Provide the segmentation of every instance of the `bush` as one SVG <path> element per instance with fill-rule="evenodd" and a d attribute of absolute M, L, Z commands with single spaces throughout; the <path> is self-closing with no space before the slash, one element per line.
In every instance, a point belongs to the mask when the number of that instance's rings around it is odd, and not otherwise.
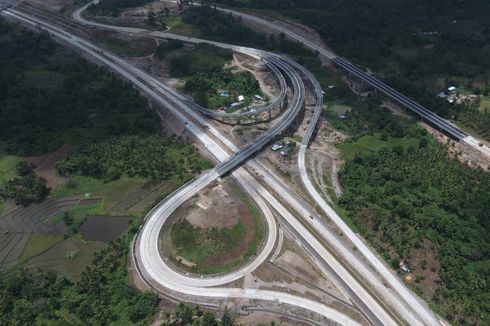
<path fill-rule="evenodd" d="M 24 161 L 22 161 L 17 164 L 16 169 L 19 175 L 20 176 L 6 182 L 3 189 L 0 192 L 0 197 L 7 199 L 13 199 L 18 205 L 28 205 L 34 202 L 39 202 L 45 199 L 51 190 L 46 185 L 46 180 L 35 175 L 32 167 L 34 166 Z"/>
<path fill-rule="evenodd" d="M 155 56 L 159 59 L 164 59 L 167 55 L 169 53 L 175 50 L 182 48 L 184 45 L 183 41 L 178 40 L 174 40 L 172 39 L 168 41 L 168 42 L 160 44 L 157 48 L 155 52 Z"/>

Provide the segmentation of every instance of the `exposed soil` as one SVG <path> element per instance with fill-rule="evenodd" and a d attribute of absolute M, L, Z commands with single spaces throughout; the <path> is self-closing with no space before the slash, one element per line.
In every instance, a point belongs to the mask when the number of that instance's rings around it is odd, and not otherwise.
<path fill-rule="evenodd" d="M 444 145 L 447 145 L 448 153 L 452 157 L 456 158 L 461 162 L 473 167 L 479 167 L 486 171 L 490 170 L 490 157 L 478 150 L 463 142 L 457 142 L 447 136 L 443 133 L 424 122 L 419 121 L 418 125 L 428 131 L 432 135 L 435 140 Z M 396 115 L 410 119 L 412 118 L 411 116 L 393 104 L 385 103 L 384 106 L 388 108 Z M 490 147 L 490 143 L 483 140 L 480 140 L 485 146 Z"/>
<path fill-rule="evenodd" d="M 294 321 L 285 317 L 279 316 L 276 314 L 266 312 L 258 311 L 254 311 L 248 315 L 239 317 L 236 322 L 241 325 L 267 325 L 274 320 L 276 326 L 305 326 L 310 324 L 294 320 Z"/>
<path fill-rule="evenodd" d="M 38 156 L 25 158 L 27 161 L 35 164 L 36 168 L 34 169 L 35 173 L 46 180 L 48 187 L 54 188 L 56 186 L 64 182 L 66 179 L 58 175 L 57 174 L 55 168 L 56 163 L 64 157 L 74 152 L 76 148 L 76 146 L 64 144 L 58 149 L 56 151 Z"/>
<path fill-rule="evenodd" d="M 72 6 L 75 2 L 71 0 L 29 0 L 25 2 L 27 2 L 37 7 L 50 11 L 55 11 L 59 12 L 60 11 L 64 8 L 68 6 Z"/>
<path fill-rule="evenodd" d="M 160 181 L 148 181 L 142 186 L 138 188 L 123 198 L 110 209 L 118 211 L 124 211 L 128 210 L 150 194 L 152 192 L 156 190 L 160 185 Z"/>
<path fill-rule="evenodd" d="M 444 134 L 440 132 L 432 127 L 422 122 L 419 122 L 419 125 L 426 129 L 438 142 L 444 145 L 447 145 L 447 149 L 450 156 L 456 158 L 461 162 L 466 164 L 472 167 L 480 167 L 485 171 L 489 171 L 490 167 L 490 157 L 485 155 L 480 151 L 463 142 L 457 142 L 451 139 Z M 488 142 L 482 141 L 488 147 L 490 147 Z"/>
<path fill-rule="evenodd" d="M 208 188 L 199 194 L 195 203 L 198 207 L 190 211 L 186 218 L 193 226 L 204 229 L 216 227 L 231 228 L 239 222 L 242 215 L 246 213 L 246 208 L 241 205 L 240 200 L 237 196 L 233 194 L 229 186 L 219 184 L 213 187 Z"/>
<path fill-rule="evenodd" d="M 41 255 L 34 257 L 27 261 L 24 265 L 27 268 L 38 268 L 49 269 L 60 272 L 63 276 L 77 280 L 84 268 L 90 264 L 96 252 L 106 247 L 107 245 L 101 242 L 91 241 L 88 242 L 81 239 L 81 237 L 75 236 L 76 237 L 71 237 L 57 244 Z"/>
<path fill-rule="evenodd" d="M 335 146 L 339 143 L 343 142 L 347 137 L 346 135 L 332 128 L 327 124 L 323 124 L 321 127 L 315 140 L 311 145 L 309 150 L 306 155 L 308 163 L 309 163 L 307 167 L 311 170 L 313 178 L 323 194 L 331 203 L 333 201 L 332 194 L 335 194 L 336 197 L 340 197 L 342 193 L 342 189 L 338 177 L 342 162 L 339 149 Z"/>
<path fill-rule="evenodd" d="M 420 248 L 413 248 L 410 253 L 409 257 L 407 259 L 413 278 L 412 282 L 422 291 L 427 298 L 432 299 L 433 296 L 437 288 L 439 287 L 437 283 L 440 279 L 438 273 L 440 269 L 440 263 L 438 260 L 436 251 L 433 243 L 428 239 L 423 239 Z"/>
<path fill-rule="evenodd" d="M 247 71 L 253 74 L 259 83 L 260 88 L 263 94 L 272 99 L 276 98 L 279 94 L 278 85 L 273 73 L 264 65 L 259 62 L 258 63 L 256 59 L 252 59 L 251 57 L 235 53 L 233 56 L 233 60 L 229 66 L 233 72 L 243 71 Z"/>
<path fill-rule="evenodd" d="M 241 222 L 246 231 L 244 238 L 232 249 L 228 251 L 216 254 L 206 259 L 201 265 L 205 268 L 228 265 L 240 261 L 256 237 L 256 232 L 257 222 L 255 217 L 244 203 L 238 194 L 236 190 L 232 180 L 223 180 L 215 183 L 203 190 L 193 199 L 177 210 L 172 224 L 181 219 L 185 219 L 195 227 L 202 229 L 215 228 L 225 228 L 230 229 Z M 174 262 L 180 267 L 186 270 L 192 269 L 194 262 L 188 261 L 184 264 L 182 259 L 178 260 L 178 255 L 173 247 L 170 237 L 167 231 L 163 236 L 162 245 L 162 249 L 167 252 Z M 167 230 L 172 226 L 168 225 Z"/>

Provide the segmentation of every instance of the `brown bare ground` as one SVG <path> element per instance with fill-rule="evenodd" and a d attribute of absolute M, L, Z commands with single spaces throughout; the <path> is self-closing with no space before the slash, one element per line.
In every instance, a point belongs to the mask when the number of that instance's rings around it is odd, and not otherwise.
<path fill-rule="evenodd" d="M 236 195 L 233 194 L 229 186 L 225 184 L 219 184 L 213 187 L 205 189 L 204 192 L 200 193 L 196 202 L 197 208 L 191 210 L 185 219 L 188 221 L 194 226 L 204 229 L 216 227 L 231 228 L 239 222 L 241 214 L 238 213 L 242 205 Z"/>
<path fill-rule="evenodd" d="M 43 178 L 47 181 L 47 185 L 52 188 L 64 182 L 66 179 L 58 175 L 57 174 L 55 168 L 56 163 L 61 159 L 66 156 L 74 152 L 76 148 L 75 146 L 65 144 L 58 149 L 56 151 L 38 156 L 32 157 L 28 157 L 26 161 L 34 163 L 37 166 L 34 170 L 36 174 Z"/>
<path fill-rule="evenodd" d="M 456 158 L 461 162 L 466 164 L 471 167 L 479 167 L 486 171 L 490 170 L 490 157 L 486 156 L 481 152 L 474 148 L 463 142 L 457 142 L 451 139 L 444 134 L 423 122 L 419 122 L 419 125 L 426 129 L 438 142 L 444 145 L 447 145 L 448 154 L 452 157 Z M 484 142 L 488 147 L 488 142 L 481 141 Z"/>
<path fill-rule="evenodd" d="M 64 8 L 68 6 L 71 6 L 75 3 L 71 0 L 30 0 L 26 1 L 26 2 L 31 4 L 37 7 L 50 11 L 60 11 Z"/>
<path fill-rule="evenodd" d="M 242 223 L 246 231 L 244 238 L 240 241 L 236 247 L 226 252 L 220 253 L 210 257 L 201 264 L 205 267 L 224 266 L 239 261 L 245 254 L 256 237 L 256 219 L 238 195 L 232 180 L 223 180 L 215 183 L 203 190 L 192 200 L 176 211 L 174 222 L 184 218 L 194 226 L 202 229 L 215 228 L 231 228 L 240 223 Z M 162 238 L 162 247 L 172 259 L 181 269 L 192 270 L 191 262 L 183 263 L 178 261 L 169 235 L 167 231 Z"/>
<path fill-rule="evenodd" d="M 414 282 L 417 287 L 419 287 L 426 297 L 433 299 L 432 298 L 437 288 L 439 287 L 437 283 L 440 279 L 438 273 L 440 269 L 440 263 L 438 260 L 436 251 L 433 243 L 428 239 L 422 239 L 421 248 L 413 248 L 410 253 L 409 260 L 409 265 L 414 276 L 414 281 L 419 277 L 424 277 L 418 282 Z M 425 260 L 425 269 L 422 265 Z"/>

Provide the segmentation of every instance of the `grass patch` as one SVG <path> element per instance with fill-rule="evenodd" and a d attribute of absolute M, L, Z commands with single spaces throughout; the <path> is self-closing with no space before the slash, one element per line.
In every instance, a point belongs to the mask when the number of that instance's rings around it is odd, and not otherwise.
<path fill-rule="evenodd" d="M 173 225 L 171 229 L 171 234 L 172 240 L 175 245 L 178 254 L 186 259 L 191 261 L 196 264 L 196 268 L 199 269 L 199 265 L 203 263 L 208 258 L 214 255 L 228 251 L 234 248 L 245 236 L 246 230 L 241 222 L 230 228 L 210 228 L 206 230 L 194 227 L 186 220 L 181 220 Z"/>
<path fill-rule="evenodd" d="M 170 15 L 166 17 L 164 17 L 164 21 L 167 26 L 167 27 L 171 32 L 182 35 L 199 37 L 200 35 L 199 30 L 194 27 L 193 26 L 182 21 L 182 19 L 180 15 Z"/>
<path fill-rule="evenodd" d="M 402 146 L 405 150 L 411 146 L 415 148 L 417 147 L 419 143 L 418 139 L 414 138 L 405 137 L 401 138 L 397 138 L 389 136 L 385 140 L 381 139 L 381 134 L 377 133 L 373 135 L 367 135 L 360 137 L 356 139 L 351 139 L 343 143 L 338 145 L 338 146 L 341 151 L 343 160 L 350 160 L 359 155 L 364 156 L 370 153 L 377 152 L 385 148 L 390 148 L 398 146 Z"/>
<path fill-rule="evenodd" d="M 251 243 L 245 254 L 243 260 L 247 259 L 253 255 L 255 255 L 262 239 L 264 234 L 264 226 L 262 220 L 263 217 L 261 212 L 259 209 L 240 187 L 234 186 L 233 188 L 237 193 L 241 200 L 249 210 L 254 217 L 255 221 L 255 237 Z"/>
<path fill-rule="evenodd" d="M 105 34 L 101 34 L 96 40 L 112 51 L 123 55 L 136 56 L 141 56 L 150 55 L 153 51 L 156 46 L 152 40 L 142 38 L 129 41 L 125 40 Z"/>
<path fill-rule="evenodd" d="M 193 226 L 186 220 L 179 221 L 171 226 L 169 239 L 175 249 L 173 255 L 182 257 L 195 265 L 189 268 L 194 272 L 207 275 L 228 272 L 237 268 L 253 256 L 256 255 L 264 235 L 264 226 L 262 214 L 260 210 L 241 188 L 233 184 L 231 186 L 234 192 L 238 195 L 239 199 L 247 208 L 253 216 L 254 226 L 254 237 L 249 243 L 248 247 L 243 249 L 239 255 L 230 260 L 218 264 L 208 265 L 207 259 L 217 255 L 229 252 L 238 247 L 246 238 L 247 232 L 251 232 L 250 228 L 250 224 L 245 224 L 241 221 L 231 228 L 215 228 L 203 229 Z"/>
<path fill-rule="evenodd" d="M 481 100 L 480 104 L 479 109 L 481 112 L 485 112 L 485 109 L 489 110 L 488 111 L 489 114 L 490 112 L 490 96 L 481 96 Z"/>
<path fill-rule="evenodd" d="M 42 68 L 40 69 L 34 69 L 25 71 L 24 74 L 25 80 L 24 78 L 23 85 L 26 87 L 30 87 L 42 89 L 44 88 L 57 89 L 61 89 L 66 77 L 64 74 L 47 70 Z"/>
<path fill-rule="evenodd" d="M 68 228 L 72 235 L 78 233 L 80 226 L 86 221 L 87 217 L 101 214 L 100 203 L 95 205 L 83 206 L 75 206 L 63 213 L 53 216 L 52 221 L 53 223 L 57 223 L 63 221 Z"/>
<path fill-rule="evenodd" d="M 56 188 L 51 193 L 56 196 L 68 196 L 82 194 L 89 194 L 90 197 L 101 197 L 102 201 L 100 204 L 100 213 L 102 214 L 110 210 L 110 208 L 118 202 L 125 196 L 146 183 L 148 179 L 136 177 L 122 177 L 116 181 L 106 182 L 102 180 L 91 177 L 77 175 L 72 178 L 72 180 Z"/>
<path fill-rule="evenodd" d="M 16 175 L 16 166 L 22 159 L 18 156 L 4 154 L 4 153 L 0 152 L 0 183 L 6 182 L 7 181 L 15 177 Z"/>
<path fill-rule="evenodd" d="M 43 253 L 64 239 L 62 234 L 43 234 L 33 233 L 29 238 L 26 244 L 20 257 L 20 261 L 25 261 L 28 259 Z"/>

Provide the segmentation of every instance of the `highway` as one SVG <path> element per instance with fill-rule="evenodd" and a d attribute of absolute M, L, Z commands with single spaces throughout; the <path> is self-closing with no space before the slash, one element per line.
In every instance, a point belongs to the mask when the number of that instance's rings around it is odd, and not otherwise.
<path fill-rule="evenodd" d="M 231 157 L 225 149 L 206 133 L 210 133 L 217 138 L 233 152 L 239 150 L 229 140 L 212 127 L 208 130 L 202 131 L 198 125 L 207 123 L 196 115 L 194 110 L 184 101 L 182 96 L 148 75 L 131 66 L 123 60 L 104 51 L 91 44 L 52 26 L 47 27 L 44 22 L 27 17 L 15 11 L 9 10 L 5 14 L 15 16 L 18 20 L 36 21 L 35 24 L 42 25 L 57 37 L 84 51 L 130 80 L 133 84 L 159 103 L 170 109 L 186 126 L 205 146 L 221 164 L 214 170 L 198 179 L 186 189 L 173 194 L 169 199 L 171 203 L 177 203 L 218 177 L 233 171 L 269 142 L 276 135 L 284 132 L 302 107 L 304 99 L 304 85 L 291 66 L 301 70 L 287 59 L 268 54 L 261 58 L 278 67 L 288 76 L 293 86 L 293 100 L 280 122 L 273 126 L 272 133 L 267 137 L 255 139 L 255 143 L 246 146 Z M 294 228 L 301 238 L 302 242 L 308 244 L 316 254 L 318 263 L 332 268 L 359 301 L 364 304 L 363 309 L 368 310 L 375 323 L 390 325 L 397 323 L 359 283 L 325 248 L 309 230 L 265 188 L 241 167 L 232 174 L 258 203 L 267 219 L 266 210 L 256 195 L 253 195 L 254 191 L 267 203 L 279 211 L 288 224 Z M 142 262 L 143 273 L 151 273 L 149 279 L 162 281 L 166 285 L 191 293 L 207 296 L 209 291 L 214 291 L 210 297 L 219 297 L 232 289 L 210 289 L 190 287 L 188 291 L 178 284 L 182 285 L 181 275 L 170 281 L 158 273 L 164 261 L 155 250 L 153 255 L 146 255 L 147 250 L 153 250 L 156 242 L 149 239 L 158 231 L 158 224 L 153 224 L 152 228 L 145 229 L 151 219 L 162 220 L 161 209 L 156 209 L 149 216 L 136 242 L 137 261 Z M 281 197 L 309 222 L 321 231 L 320 233 L 332 242 L 331 235 L 321 228 L 317 218 L 312 220 L 310 216 L 316 215 L 293 193 L 275 176 L 257 161 L 251 160 L 246 164 L 259 174 L 265 183 L 277 193 L 285 186 L 287 190 Z M 427 323 L 421 322 L 417 314 L 406 309 L 399 312 L 413 325 Z M 319 113 L 316 109 L 311 123 L 301 147 L 306 146 L 313 133 Z M 233 289 L 228 295 L 232 297 L 246 296 L 252 298 L 251 291 Z M 388 299 L 400 300 L 400 297 L 393 297 L 390 290 L 378 289 Z M 276 297 L 272 298 L 288 302 L 292 297 L 274 292 Z M 320 310 L 328 313 L 329 318 L 340 318 L 345 322 L 345 316 L 333 316 L 330 310 Z M 307 304 L 304 299 L 295 297 L 298 306 Z M 243 272 L 238 271 L 233 276 L 226 275 L 228 281 Z M 210 280 L 208 284 L 217 284 L 224 280 Z M 200 123 L 196 125 L 189 120 L 189 116 Z M 316 86 L 317 101 L 320 101 L 318 90 Z M 164 282 L 177 282 L 172 285 Z M 264 251 L 269 250 L 267 243 Z M 189 284 L 187 278 L 183 284 Z M 263 294 L 253 293 L 259 297 Z M 396 305 L 399 301 L 390 303 Z M 246 48 L 247 54 L 251 50 Z M 180 112 L 185 110 L 185 115 Z"/>
<path fill-rule="evenodd" d="M 299 42 L 309 49 L 322 55 L 340 67 L 363 81 L 393 100 L 393 101 L 406 108 L 415 114 L 447 134 L 456 140 L 461 140 L 469 136 L 466 132 L 444 119 L 402 94 L 361 70 L 351 63 L 335 54 L 335 53 L 320 46 L 300 35 L 280 25 L 277 21 L 263 18 L 229 9 L 225 8 L 217 8 L 220 10 L 238 16 L 276 31 L 285 34 L 290 38 Z M 474 146 L 473 141 L 466 142 L 478 150 L 490 152 L 489 148 L 477 148 L 480 146 Z"/>
<path fill-rule="evenodd" d="M 165 275 L 161 275 L 161 263 L 165 261 L 158 253 L 148 254 L 149 250 L 155 249 L 156 241 L 136 241 L 137 255 L 139 261 L 145 264 L 144 273 L 154 273 L 159 283 L 180 293 L 206 298 L 214 297 L 219 298 L 245 298 L 280 302 L 312 311 L 342 325 L 358 325 L 358 323 L 332 308 L 305 298 L 299 297 L 285 293 L 265 290 L 229 288 L 218 288 L 194 287 L 180 283 L 176 283 Z M 41 28 L 48 31 L 56 40 L 68 43 L 94 57 L 98 62 L 106 65 L 129 79 L 135 86 L 144 91 L 153 99 L 165 106 L 174 113 L 177 118 L 183 122 L 187 122 L 187 127 L 213 154 L 220 161 L 227 160 L 228 154 L 222 149 L 196 125 L 188 120 L 174 105 L 157 94 L 154 89 L 149 87 L 140 81 L 141 76 L 136 76 L 130 73 L 125 69 L 139 70 L 126 64 L 122 65 L 117 65 L 118 57 L 107 59 L 109 55 L 96 46 L 78 38 L 55 27 L 21 13 L 10 10 L 1 14 L 36 28 Z M 213 170 L 185 187 L 181 188 L 178 192 L 173 194 L 170 201 L 166 201 L 153 210 L 147 221 L 138 236 L 144 238 L 145 235 L 160 233 L 160 229 L 149 221 L 156 221 L 161 220 L 159 213 L 166 207 L 164 203 L 170 203 L 172 207 L 177 207 L 180 200 L 182 202 L 214 180 L 220 175 Z M 240 181 L 240 173 L 244 173 L 251 180 L 251 184 L 242 184 L 252 195 L 254 190 L 260 188 L 255 179 L 242 169 L 235 172 Z M 264 254 L 258 255 L 259 259 L 255 261 L 257 265 L 264 256 L 269 256 L 266 249 Z M 254 198 L 262 209 L 264 208 L 259 198 Z M 269 232 L 269 238 L 271 234 L 275 237 L 276 232 Z M 152 78 L 148 78 L 147 83 L 153 82 Z M 233 276 L 226 276 L 226 280 L 233 278 Z M 244 268 L 254 268 L 250 264 Z M 271 242 L 275 238 L 271 238 L 266 244 Z M 210 278 L 210 283 L 217 283 Z M 244 272 L 236 271 L 237 275 Z M 263 195 L 267 195 L 266 191 Z"/>
<path fill-rule="evenodd" d="M 331 60 L 340 67 L 363 81 L 409 110 L 419 116 L 424 120 L 437 127 L 458 141 L 468 136 L 468 134 L 459 128 L 407 97 L 361 70 L 357 67 L 343 59 L 339 57 L 337 57 Z"/>
<path fill-rule="evenodd" d="M 284 77 L 280 72 L 276 66 L 271 64 L 266 61 L 265 63 L 270 70 L 274 73 L 278 81 L 280 92 L 277 98 L 271 103 L 261 107 L 255 108 L 248 108 L 248 111 L 242 112 L 234 112 L 230 113 L 218 111 L 211 110 L 201 106 L 189 100 L 188 99 L 187 103 L 194 108 L 199 112 L 204 115 L 218 120 L 231 119 L 236 119 L 238 122 L 239 118 L 256 116 L 266 112 L 270 112 L 276 108 L 280 110 L 283 102 L 286 96 L 286 81 Z"/>

